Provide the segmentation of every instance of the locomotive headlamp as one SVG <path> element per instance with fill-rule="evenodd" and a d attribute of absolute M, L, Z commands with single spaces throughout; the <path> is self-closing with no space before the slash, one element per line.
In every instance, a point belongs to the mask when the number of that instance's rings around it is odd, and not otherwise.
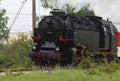
<path fill-rule="evenodd" d="M 34 51 L 36 48 L 36 46 L 31 47 L 33 48 Z"/>
<path fill-rule="evenodd" d="M 58 51 L 59 51 L 59 47 L 56 47 L 55 50 Z"/>

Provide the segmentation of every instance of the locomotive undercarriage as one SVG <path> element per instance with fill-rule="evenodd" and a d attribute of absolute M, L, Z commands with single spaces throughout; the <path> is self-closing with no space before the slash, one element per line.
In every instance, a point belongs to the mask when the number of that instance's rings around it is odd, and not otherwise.
<path fill-rule="evenodd" d="M 51 53 L 43 53 L 37 52 L 33 54 L 35 55 L 31 56 L 31 57 L 34 64 L 39 66 L 42 67 L 47 67 L 45 66 L 50 67 L 54 67 L 55 65 L 66 66 L 66 65 L 77 66 L 81 61 L 82 60 L 87 58 L 91 58 L 92 60 L 93 61 L 99 63 L 110 63 L 112 60 L 114 56 L 110 51 L 108 48 L 99 48 L 99 50 L 97 51 L 91 51 L 89 50 L 89 46 L 87 45 L 79 45 L 72 49 L 68 49 L 67 51 L 61 52 L 63 53 L 58 52 L 58 55 L 57 53 L 55 57 L 55 54 L 53 59 L 52 54 L 53 53 L 49 54 Z M 73 50 L 74 49 L 76 50 Z"/>
<path fill-rule="evenodd" d="M 77 46 L 76 57 L 76 61 L 75 59 L 74 65 L 78 65 L 81 61 L 82 60 L 88 58 L 92 60 L 93 62 L 100 63 L 109 63 L 113 60 L 114 56 L 110 51 L 110 49 L 108 48 L 99 48 L 99 50 L 97 51 L 91 51 L 89 50 L 89 46 L 87 45 L 83 45 L 81 46 Z"/>

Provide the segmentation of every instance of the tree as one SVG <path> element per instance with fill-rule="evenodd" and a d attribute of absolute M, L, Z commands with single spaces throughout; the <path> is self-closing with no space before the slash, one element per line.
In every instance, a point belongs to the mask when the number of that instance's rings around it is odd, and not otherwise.
<path fill-rule="evenodd" d="M 64 6 L 63 4 L 62 10 L 67 12 L 68 13 L 75 13 L 75 7 L 73 7 L 73 6 L 69 4 L 65 4 Z"/>
<path fill-rule="evenodd" d="M 69 13 L 75 13 L 82 16 L 87 15 L 94 15 L 94 11 L 90 9 L 90 5 L 89 4 L 85 4 L 83 7 L 78 10 L 75 10 L 77 9 L 70 4 L 68 3 L 66 4 L 65 4 L 59 9 L 61 9 L 66 12 Z M 53 9 L 58 7 L 57 2 L 58 4 L 58 0 L 39 0 L 42 2 L 42 6 L 45 8 L 48 8 Z"/>
<path fill-rule="evenodd" d="M 86 5 L 84 5 L 81 9 L 76 12 L 76 14 L 83 16 L 86 15 L 95 15 L 93 10 L 90 9 L 90 5 L 88 4 Z"/>
<path fill-rule="evenodd" d="M 53 9 L 59 6 L 57 4 L 58 0 L 39 0 L 42 2 L 42 6 L 45 8 L 48 8 Z"/>
<path fill-rule="evenodd" d="M 1 42 L 8 39 L 9 31 L 8 27 L 7 26 L 8 21 L 8 17 L 5 16 L 6 10 L 5 9 L 1 9 L 0 12 L 0 42 Z"/>

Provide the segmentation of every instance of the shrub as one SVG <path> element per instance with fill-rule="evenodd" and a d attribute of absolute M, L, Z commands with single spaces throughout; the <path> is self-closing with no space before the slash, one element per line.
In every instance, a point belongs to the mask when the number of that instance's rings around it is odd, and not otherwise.
<path fill-rule="evenodd" d="M 12 65 L 22 65 L 19 67 L 27 68 L 31 66 L 31 59 L 29 59 L 28 53 L 29 53 L 31 45 L 32 45 L 32 41 L 30 39 L 26 39 L 26 36 L 25 38 L 24 34 L 21 35 L 20 34 L 17 40 L 15 39 L 9 42 L 5 45 L 2 46 L 0 52 L 0 68 L 9 68 L 14 66 Z"/>
<path fill-rule="evenodd" d="M 88 69 L 91 68 L 91 62 L 89 58 L 85 58 L 87 59 L 83 59 L 78 65 L 78 68 L 84 69 Z"/>

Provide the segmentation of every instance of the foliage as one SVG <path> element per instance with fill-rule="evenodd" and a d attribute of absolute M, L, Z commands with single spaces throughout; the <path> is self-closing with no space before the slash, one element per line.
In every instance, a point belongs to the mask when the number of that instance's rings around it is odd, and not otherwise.
<path fill-rule="evenodd" d="M 48 71 L 35 71 L 27 73 L 22 73 L 15 75 L 17 74 L 9 74 L 4 76 L 0 76 L 0 81 L 120 81 L 120 76 L 119 78 L 120 74 L 119 76 L 120 72 L 120 70 L 119 70 L 113 74 L 109 75 L 111 74 L 107 74 L 103 72 L 99 72 L 98 74 L 94 74 L 94 75 L 89 74 L 89 70 L 67 70 L 69 69 L 65 70 L 67 69 L 64 70 L 60 69 L 62 70 Z"/>
<path fill-rule="evenodd" d="M 111 64 L 99 64 L 97 68 L 98 68 L 100 72 L 104 72 L 110 74 L 115 73 L 119 68 L 120 70 L 120 65 L 114 62 L 109 63 Z"/>
<path fill-rule="evenodd" d="M 73 6 L 69 4 L 65 4 L 64 6 L 63 4 L 62 10 L 67 12 L 68 13 L 75 13 L 75 7 L 73 7 Z"/>
<path fill-rule="evenodd" d="M 17 35 L 19 36 L 18 39 L 15 39 L 5 45 L 3 45 L 1 50 L 0 51 L 0 68 L 8 68 L 12 67 L 12 68 L 16 65 L 18 65 L 18 67 L 29 68 L 31 65 L 31 61 L 28 55 L 28 53 L 30 50 L 31 42 L 33 42 L 29 39 L 27 39 L 26 35 L 22 34 Z"/>
<path fill-rule="evenodd" d="M 81 9 L 76 12 L 76 14 L 83 16 L 86 15 L 94 15 L 94 11 L 89 9 L 90 7 L 90 5 L 88 4 L 86 5 L 84 5 Z"/>
<path fill-rule="evenodd" d="M 0 43 L 3 42 L 3 41 L 8 39 L 9 31 L 9 30 L 6 25 L 7 25 L 8 19 L 9 18 L 5 16 L 6 10 L 5 9 L 1 9 L 0 12 Z"/>
<path fill-rule="evenodd" d="M 120 62 L 120 59 L 116 57 L 117 58 L 113 57 L 115 58 L 109 62 L 108 62 L 106 58 L 99 58 L 101 59 L 97 58 L 93 58 L 95 57 L 95 54 L 91 52 L 82 50 L 80 53 L 81 55 L 82 53 L 82 58 L 83 58 L 78 65 L 78 68 L 81 69 L 85 69 L 89 70 L 89 73 L 92 74 L 98 74 L 100 72 L 104 72 L 110 74 L 114 73 L 118 70 L 120 69 L 120 64 L 119 66 Z"/>
<path fill-rule="evenodd" d="M 56 0 L 39 0 L 42 2 L 42 6 L 45 8 L 48 8 L 53 9 L 57 7 L 57 5 L 56 5 L 58 1 Z"/>
<path fill-rule="evenodd" d="M 63 4 L 64 5 L 60 8 L 58 4 L 57 6 L 58 0 L 39 0 L 42 2 L 42 6 L 45 8 L 51 8 L 49 9 L 59 8 L 68 13 L 76 13 L 76 14 L 84 16 L 85 15 L 94 15 L 94 11 L 90 9 L 90 5 L 88 3 L 86 6 L 86 4 L 83 6 L 78 10 L 75 10 L 79 8 L 74 7 L 70 4 L 69 3 Z"/>
<path fill-rule="evenodd" d="M 90 9 L 90 5 L 88 4 L 83 6 L 78 10 L 76 10 L 76 8 L 69 4 L 65 4 L 62 8 L 63 11 L 67 11 L 66 12 L 71 14 L 72 13 L 76 13 L 76 14 L 81 16 L 88 15 L 94 15 L 94 11 Z"/>
<path fill-rule="evenodd" d="M 84 59 L 79 63 L 78 67 L 82 69 L 87 69 L 91 68 L 91 63 L 89 59 Z"/>

